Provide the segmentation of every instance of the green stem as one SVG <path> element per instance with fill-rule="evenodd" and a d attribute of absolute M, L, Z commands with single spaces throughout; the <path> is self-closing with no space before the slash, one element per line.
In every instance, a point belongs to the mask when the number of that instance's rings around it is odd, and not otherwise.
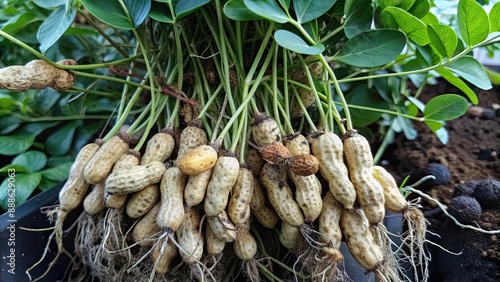
<path fill-rule="evenodd" d="M 10 112 L 9 115 L 17 118 L 20 119 L 25 122 L 33 122 L 52 121 L 56 121 L 77 120 L 81 120 L 83 119 L 90 120 L 107 119 L 111 116 L 107 115 L 79 115 L 59 116 L 37 117 L 27 117 L 14 112 Z"/>

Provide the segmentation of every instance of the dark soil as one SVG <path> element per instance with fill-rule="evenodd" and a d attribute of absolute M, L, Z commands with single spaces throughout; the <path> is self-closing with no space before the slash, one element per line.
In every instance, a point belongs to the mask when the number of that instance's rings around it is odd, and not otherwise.
<path fill-rule="evenodd" d="M 500 104 L 500 86 L 492 90 L 477 92 L 480 101 L 478 107 L 469 108 L 467 114 L 446 124 L 449 134 L 449 144 L 443 145 L 423 123 L 414 123 L 415 128 L 418 132 L 418 137 L 411 141 L 399 136 L 394 144 L 386 151 L 386 159 L 389 163 L 388 168 L 400 183 L 405 176 L 412 175 L 410 183 L 422 176 L 421 172 L 431 163 L 441 164 L 449 170 L 449 180 L 448 184 L 420 188 L 425 192 L 447 206 L 453 197 L 461 195 L 473 195 L 473 190 L 478 181 L 488 179 L 500 180 L 500 117 L 492 115 L 494 104 Z M 453 252 L 462 253 L 458 255 L 448 254 L 435 247 L 429 246 L 432 253 L 431 281 L 500 281 L 500 235 L 489 235 L 458 227 L 447 218 L 434 203 L 423 200 L 421 204 L 430 223 L 429 229 L 443 237 L 429 236 L 429 239 Z M 471 224 L 487 230 L 500 230 L 500 204 L 495 207 L 482 208 L 482 214 L 480 219 Z M 458 89 L 445 83 L 434 86 L 428 86 L 421 99 L 425 102 L 436 95 L 447 93 L 461 93 Z"/>

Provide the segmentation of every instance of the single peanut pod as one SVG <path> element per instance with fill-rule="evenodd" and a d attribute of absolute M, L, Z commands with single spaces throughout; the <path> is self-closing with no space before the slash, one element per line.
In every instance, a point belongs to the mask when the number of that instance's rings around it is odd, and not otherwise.
<path fill-rule="evenodd" d="M 201 128 L 201 120 L 195 120 L 190 125 L 183 129 L 181 133 L 179 141 L 179 145 L 177 157 L 177 162 L 189 151 L 199 146 L 208 144 L 208 140 L 206 132 Z"/>
<path fill-rule="evenodd" d="M 301 238 L 301 232 L 299 227 L 295 227 L 290 225 L 283 221 L 281 223 L 281 227 L 279 233 L 279 239 L 282 245 L 286 247 L 286 248 L 290 250 L 294 250 L 298 248 Z"/>
<path fill-rule="evenodd" d="M 239 170 L 239 162 L 235 157 L 229 156 L 222 156 L 217 161 L 213 168 L 212 175 L 207 187 L 204 204 L 204 209 L 207 216 L 215 216 L 221 212 L 226 208 L 230 191 L 237 179 Z"/>
<path fill-rule="evenodd" d="M 295 201 L 291 190 L 287 183 L 287 175 L 285 170 L 282 166 L 272 165 L 268 163 L 264 165 L 264 166 L 261 172 L 261 182 L 266 189 L 269 200 L 272 206 L 280 218 L 282 220 L 292 226 L 298 227 L 304 223 L 304 218 L 299 206 Z"/>
<path fill-rule="evenodd" d="M 238 177 L 236 182 L 232 188 L 231 197 L 228 206 L 228 211 L 229 217 L 233 223 L 237 226 L 249 220 L 250 214 L 250 204 L 253 192 L 254 186 L 254 177 L 252 173 L 249 169 L 242 167 L 239 171 Z"/>
<path fill-rule="evenodd" d="M 122 155 L 116 162 L 113 168 L 112 172 L 116 172 L 130 169 L 138 165 L 140 157 L 140 153 L 134 150 L 129 149 L 127 153 Z M 117 209 L 122 207 L 125 203 L 127 199 L 127 194 L 122 194 L 118 195 L 118 194 L 113 195 L 105 192 L 104 196 L 104 200 L 106 207 L 111 208 Z"/>
<path fill-rule="evenodd" d="M 260 208 L 265 205 L 266 197 L 262 186 L 259 180 L 254 175 L 254 187 L 250 204 L 251 209 L 255 209 L 256 210 Z M 259 174 L 260 176 L 260 171 Z"/>
<path fill-rule="evenodd" d="M 312 222 L 320 215 L 323 203 L 321 196 L 322 191 L 322 187 L 320 182 L 318 178 L 314 175 L 305 176 L 297 175 L 293 172 L 289 172 L 290 177 L 294 183 L 296 188 L 295 193 L 295 199 L 302 211 L 304 216 L 307 221 Z"/>
<path fill-rule="evenodd" d="M 128 133 L 120 131 L 114 136 L 104 143 L 97 152 L 87 164 L 84 171 L 85 179 L 91 184 L 96 184 L 100 182 L 103 182 L 110 173 L 115 163 L 121 155 L 125 153 L 129 149 L 128 140 Z"/>
<path fill-rule="evenodd" d="M 156 273 L 160 274 L 164 274 L 168 273 L 171 269 L 171 264 L 173 260 L 178 254 L 178 250 L 174 242 L 168 237 L 163 237 L 158 244 L 153 250 L 151 256 L 154 266 Z"/>
<path fill-rule="evenodd" d="M 206 232 L 205 237 L 207 250 L 208 254 L 214 256 L 222 253 L 225 247 L 226 243 L 225 241 L 217 237 L 214 233 L 209 225 L 207 226 L 206 227 Z"/>
<path fill-rule="evenodd" d="M 305 154 L 310 154 L 310 147 L 309 143 L 307 139 L 304 135 L 298 133 L 294 133 L 285 137 L 285 145 L 289 151 L 291 155 L 291 156 L 295 156 Z"/>
<path fill-rule="evenodd" d="M 228 216 L 227 212 L 224 210 L 216 216 L 211 216 L 207 217 L 208 226 L 209 225 L 213 232 L 217 237 L 225 242 L 233 242 L 237 237 L 237 231 L 235 226 L 231 221 Z"/>
<path fill-rule="evenodd" d="M 274 210 L 266 205 L 265 205 L 257 209 L 252 209 L 251 211 L 252 213 L 263 226 L 270 229 L 273 229 L 280 219 Z"/>
<path fill-rule="evenodd" d="M 127 170 L 123 170 L 112 173 L 106 178 L 106 192 L 113 194 L 126 194 L 139 191 L 150 185 L 157 183 L 161 180 L 166 169 L 164 164 L 158 161 L 154 161 L 154 162 L 144 165 L 137 166 Z"/>
<path fill-rule="evenodd" d="M 317 158 L 313 155 L 307 154 L 302 154 L 300 155 L 294 156 L 284 161 L 284 165 L 285 165 L 294 173 L 298 175 L 304 176 L 308 176 L 313 175 L 319 170 L 319 162 Z"/>
<path fill-rule="evenodd" d="M 356 198 L 356 191 L 349 178 L 348 170 L 343 160 L 343 147 L 342 140 L 335 134 L 331 132 L 319 132 L 319 131 L 311 135 L 311 147 L 313 155 L 319 160 L 319 170 L 322 175 L 329 183 L 329 189 L 333 196 L 347 209 L 352 209 Z"/>
<path fill-rule="evenodd" d="M 195 176 L 200 174 L 210 169 L 214 166 L 216 162 L 218 157 L 217 152 L 212 146 L 206 145 L 201 145 L 197 147 L 186 152 L 177 162 L 177 167 L 185 174 L 191 176 Z"/>
<path fill-rule="evenodd" d="M 281 144 L 277 143 L 273 143 L 261 148 L 261 154 L 263 159 L 267 162 L 273 164 L 278 164 L 282 163 L 286 160 L 291 157 L 291 155 L 289 151 L 286 147 Z"/>
<path fill-rule="evenodd" d="M 257 253 L 257 243 L 255 239 L 249 232 L 246 228 L 241 228 L 238 232 L 238 237 L 233 243 L 234 251 L 237 257 L 243 261 L 247 261 L 253 259 Z"/>
<path fill-rule="evenodd" d="M 340 220 L 342 209 L 342 205 L 334 198 L 332 194 L 328 191 L 323 199 L 323 204 L 322 208 L 321 213 L 318 219 L 318 226 L 319 237 L 319 241 L 327 245 L 321 249 L 323 252 L 333 258 L 334 261 L 340 261 L 343 257 L 339 250 L 341 244 L 342 236 L 342 232 L 340 226 Z"/>
<path fill-rule="evenodd" d="M 61 91 L 70 89 L 74 84 L 75 78 L 76 80 L 76 75 L 72 72 L 68 70 L 60 69 L 54 67 L 56 70 L 56 74 L 54 78 L 50 84 L 48 86 L 56 90 L 57 90 Z M 66 59 L 64 60 L 58 61 L 57 64 L 62 65 L 77 65 L 77 62 L 71 59 Z"/>
<path fill-rule="evenodd" d="M 203 234 L 199 231 L 200 220 L 200 216 L 197 210 L 192 207 L 185 212 L 184 219 L 182 223 L 176 233 L 177 242 L 179 246 L 179 251 L 181 255 L 183 261 L 190 266 L 195 264 L 199 262 L 203 254 L 203 249 L 204 241 Z"/>
<path fill-rule="evenodd" d="M 105 190 L 104 185 L 104 183 L 100 183 L 96 185 L 95 184 L 92 190 L 85 198 L 83 202 L 84 211 L 91 215 L 93 215 L 97 214 L 106 208 L 104 204 L 104 198 L 103 198 Z"/>
<path fill-rule="evenodd" d="M 148 142 L 143 156 L 140 163 L 142 165 L 148 164 L 154 161 L 164 162 L 169 158 L 173 151 L 175 147 L 175 141 L 173 135 L 172 129 L 165 129 L 160 132 L 155 134 L 151 138 Z"/>
<path fill-rule="evenodd" d="M 265 163 L 261 155 L 257 149 L 253 148 L 248 148 L 247 155 L 245 159 L 245 163 L 250 169 L 254 175 L 254 176 L 259 177 L 261 169 Z"/>
<path fill-rule="evenodd" d="M 384 259 L 382 251 L 378 245 L 376 244 L 373 236 L 369 229 L 369 222 L 362 210 L 363 209 L 352 209 L 350 210 L 342 209 L 340 220 L 340 226 L 347 245 L 350 252 L 354 259 L 362 266 L 366 269 L 372 271 L 374 270 L 383 263 Z"/>
<path fill-rule="evenodd" d="M 210 179 L 212 174 L 212 169 L 208 169 L 210 170 L 205 171 L 198 175 L 189 177 L 186 186 L 184 190 L 184 199 L 187 205 L 190 207 L 197 205 L 201 203 L 205 197 L 206 190 Z"/>
<path fill-rule="evenodd" d="M 157 203 L 159 198 L 161 194 L 158 185 L 154 184 L 146 187 L 140 191 L 133 194 L 127 202 L 126 211 L 127 215 L 131 218 L 139 218 L 143 216 Z"/>
<path fill-rule="evenodd" d="M 274 143 L 281 143 L 281 137 L 278 125 L 276 121 L 272 117 L 268 116 L 264 113 L 257 112 L 254 116 L 254 121 L 251 126 L 252 136 L 255 143 L 260 147 L 264 147 Z"/>
<path fill-rule="evenodd" d="M 60 209 L 68 212 L 78 207 L 83 200 L 88 189 L 89 185 L 84 176 L 84 170 L 86 166 L 100 148 L 98 144 L 92 143 L 83 147 L 79 152 L 75 159 L 75 160 L 70 169 L 68 179 L 59 193 Z"/>
<path fill-rule="evenodd" d="M 160 203 L 156 203 L 149 211 L 145 216 L 140 219 L 134 227 L 132 234 L 132 237 L 136 243 L 139 243 L 139 246 L 145 247 L 153 244 L 155 242 L 152 240 L 147 240 L 153 236 L 161 231 L 160 227 L 157 223 L 157 217 L 160 210 Z"/>
<path fill-rule="evenodd" d="M 167 169 L 163 175 L 160 186 L 161 196 L 161 205 L 157 220 L 158 225 L 169 232 L 176 231 L 179 227 L 184 219 L 184 205 L 183 200 L 184 188 L 186 184 L 186 176 L 176 167 L 174 166 Z"/>
<path fill-rule="evenodd" d="M 357 200 L 369 221 L 370 222 L 376 224 L 381 223 L 385 215 L 385 209 L 384 204 L 385 202 L 383 189 L 379 182 L 374 178 L 372 173 L 373 159 L 369 143 L 367 139 L 354 131 L 346 134 L 343 140 L 344 148 L 344 152 L 349 171 L 350 178 L 356 190 Z"/>
<path fill-rule="evenodd" d="M 393 176 L 382 167 L 380 166 L 372 166 L 372 172 L 374 177 L 381 185 L 383 189 L 385 202 L 384 207 L 388 210 L 392 212 L 399 213 L 403 213 L 404 210 L 408 208 L 408 203 L 399 190 L 398 186 Z"/>

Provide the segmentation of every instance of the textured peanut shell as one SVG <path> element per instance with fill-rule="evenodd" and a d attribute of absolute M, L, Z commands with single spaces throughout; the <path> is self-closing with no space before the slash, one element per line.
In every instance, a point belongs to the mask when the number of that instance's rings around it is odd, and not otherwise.
<path fill-rule="evenodd" d="M 243 228 L 238 231 L 238 235 L 237 239 L 233 243 L 234 251 L 237 257 L 243 261 L 247 261 L 253 259 L 257 252 L 257 243 L 254 237 L 244 228 Z"/>
<path fill-rule="evenodd" d="M 160 203 L 156 203 L 145 216 L 140 219 L 134 227 L 132 234 L 132 237 L 136 243 L 143 247 L 145 246 L 152 245 L 154 241 L 153 240 L 147 241 L 146 239 L 150 238 L 161 230 L 160 226 L 158 226 L 157 222 L 157 218 L 160 208 Z"/>
<path fill-rule="evenodd" d="M 82 202 L 90 184 L 85 180 L 84 173 L 84 169 L 88 163 L 99 149 L 99 145 L 92 143 L 88 144 L 82 148 L 76 157 L 74 162 L 71 167 L 69 172 L 69 176 L 62 189 L 60 190 L 59 195 L 60 209 L 68 211 L 75 209 Z"/>
<path fill-rule="evenodd" d="M 171 269 L 171 265 L 172 261 L 178 254 L 178 250 L 174 242 L 168 237 L 163 237 L 158 244 L 153 250 L 151 257 L 156 270 L 156 273 L 160 274 L 164 274 L 168 273 Z"/>
<path fill-rule="evenodd" d="M 238 177 L 236 182 L 232 188 L 231 197 L 228 206 L 228 211 L 229 217 L 233 223 L 237 226 L 244 223 L 249 219 L 250 215 L 250 204 L 253 192 L 254 186 L 254 177 L 251 171 L 246 168 L 240 168 Z"/>
<path fill-rule="evenodd" d="M 311 147 L 313 155 L 319 160 L 319 170 L 322 175 L 329 183 L 329 189 L 333 196 L 347 209 L 352 209 L 356 198 L 356 191 L 349 178 L 348 170 L 343 160 L 343 147 L 342 140 L 335 134 L 331 132 L 317 132 L 314 137 L 311 138 Z"/>
<path fill-rule="evenodd" d="M 111 194 L 126 194 L 139 191 L 150 185 L 158 183 L 161 179 L 166 169 L 163 163 L 155 161 L 146 165 L 137 166 L 127 170 L 122 170 L 109 175 L 106 180 L 106 191 Z"/>
<path fill-rule="evenodd" d="M 201 145 L 197 147 L 188 151 L 177 161 L 177 165 L 180 170 L 185 174 L 191 176 L 195 176 L 200 174 L 212 168 L 215 164 L 217 160 L 218 155 L 216 150 L 212 147 L 208 145 Z"/>
<path fill-rule="evenodd" d="M 100 183 L 96 185 L 94 185 L 94 186 L 90 193 L 86 196 L 83 202 L 84 211 L 91 215 L 95 215 L 97 214 L 106 208 L 105 204 L 104 203 L 104 191 L 105 193 L 104 183 Z"/>
<path fill-rule="evenodd" d="M 217 161 L 212 171 L 212 175 L 207 187 L 204 204 L 204 209 L 207 216 L 216 216 L 226 208 L 228 201 L 230 191 L 237 179 L 239 170 L 239 163 L 236 158 L 228 156 L 222 156 Z"/>
<path fill-rule="evenodd" d="M 160 190 L 158 185 L 154 184 L 148 186 L 141 190 L 133 194 L 127 202 L 126 207 L 126 211 L 127 215 L 131 218 L 139 218 L 143 216 L 157 203 L 160 196 Z"/>
<path fill-rule="evenodd" d="M 251 130 L 254 141 L 259 147 L 263 147 L 267 146 L 276 142 L 281 142 L 281 137 L 278 125 L 276 121 L 271 117 L 263 113 L 256 113 L 254 117 L 254 122 L 252 123 Z"/>
<path fill-rule="evenodd" d="M 212 230 L 216 237 L 217 237 L 225 242 L 232 242 L 237 238 L 236 228 L 229 218 L 227 212 L 224 210 L 216 216 L 208 217 L 207 220 L 208 224 Z"/>
<path fill-rule="evenodd" d="M 251 211 L 252 213 L 263 226 L 270 229 L 273 229 L 280 220 L 280 219 L 276 213 L 273 208 L 269 207 L 266 205 L 263 206 L 257 209 L 252 209 Z"/>
<path fill-rule="evenodd" d="M 296 187 L 295 194 L 295 199 L 297 203 L 301 209 L 306 220 L 312 222 L 320 215 L 323 204 L 323 201 L 321 195 L 322 191 L 322 187 L 320 181 L 315 175 L 303 176 L 290 172 L 289 174 Z"/>
<path fill-rule="evenodd" d="M 286 247 L 287 249 L 292 250 L 297 249 L 298 246 L 300 242 L 301 236 L 302 236 L 299 228 L 297 227 L 292 226 L 283 221 L 282 221 L 279 233 L 279 239 L 282 245 Z"/>
<path fill-rule="evenodd" d="M 323 206 L 318 221 L 319 241 L 326 244 L 326 246 L 322 248 L 322 251 L 327 254 L 334 256 L 334 259 L 340 259 L 339 254 L 339 249 L 341 244 L 342 236 L 342 232 L 340 226 L 340 220 L 342 209 L 342 205 L 334 198 L 332 194 L 328 191 L 323 199 Z"/>
<path fill-rule="evenodd" d="M 171 231 L 177 230 L 181 224 L 184 218 L 184 207 L 183 200 L 184 188 L 186 184 L 186 176 L 176 167 L 170 167 L 164 172 L 160 186 L 161 196 L 161 205 L 157 220 L 158 225 L 163 228 L 167 228 Z"/>
<path fill-rule="evenodd" d="M 207 170 L 198 175 L 189 177 L 184 191 L 184 199 L 186 203 L 189 207 L 197 205 L 201 203 L 205 197 L 206 190 L 210 179 L 212 174 L 212 169 Z"/>
<path fill-rule="evenodd" d="M 372 172 L 374 177 L 381 185 L 383 189 L 385 202 L 384 203 L 385 208 L 390 211 L 397 213 L 401 213 L 408 207 L 408 203 L 399 190 L 398 186 L 393 176 L 382 167 L 380 166 L 372 166 Z"/>
<path fill-rule="evenodd" d="M 159 132 L 152 136 L 148 142 L 140 163 L 142 165 L 150 163 L 153 161 L 158 161 L 163 162 L 169 158 L 173 151 L 175 146 L 175 141 L 172 135 L 164 132 Z"/>
<path fill-rule="evenodd" d="M 200 216 L 197 210 L 193 208 L 189 208 L 186 212 L 184 216 L 184 220 L 175 234 L 176 234 L 177 241 L 180 247 L 179 251 L 181 255 L 183 261 L 190 266 L 194 264 L 199 262 L 203 254 L 204 244 L 204 239 L 202 233 L 199 232 Z"/>
<path fill-rule="evenodd" d="M 119 157 L 114 166 L 112 172 L 117 172 L 123 170 L 127 170 L 138 165 L 139 163 L 139 157 L 140 159 L 139 153 L 133 150 L 129 149 L 128 152 Z M 111 208 L 117 209 L 122 207 L 126 203 L 127 199 L 127 194 L 122 194 L 118 195 L 118 194 L 113 195 L 105 192 L 104 199 L 106 207 Z"/>
<path fill-rule="evenodd" d="M 304 176 L 308 176 L 313 175 L 319 170 L 319 162 L 317 158 L 313 155 L 307 154 L 300 154 L 302 155 L 297 155 L 287 159 L 284 163 L 292 172 L 298 175 Z"/>
<path fill-rule="evenodd" d="M 226 243 L 225 241 L 217 237 L 214 233 L 209 225 L 206 226 L 205 238 L 207 250 L 208 254 L 213 256 L 222 253 L 225 247 Z"/>
<path fill-rule="evenodd" d="M 291 155 L 291 156 L 295 156 L 305 154 L 310 154 L 310 147 L 309 143 L 307 139 L 304 135 L 296 133 L 290 135 L 285 138 L 285 145 L 288 149 Z"/>
<path fill-rule="evenodd" d="M 245 159 L 245 163 L 250 169 L 254 175 L 254 176 L 259 177 L 261 169 L 265 162 L 264 161 L 261 155 L 257 149 L 253 148 L 249 148 L 247 152 L 247 155 Z"/>
<path fill-rule="evenodd" d="M 208 140 L 206 132 L 202 129 L 196 126 L 188 126 L 181 132 L 179 142 L 179 147 L 178 151 L 177 160 L 178 161 L 189 151 L 199 146 L 208 144 Z"/>
<path fill-rule="evenodd" d="M 266 199 L 262 185 L 257 177 L 254 176 L 254 187 L 251 199 L 250 205 L 251 209 L 255 209 L 256 210 L 264 206 Z M 260 171 L 259 174 L 260 176 Z"/>

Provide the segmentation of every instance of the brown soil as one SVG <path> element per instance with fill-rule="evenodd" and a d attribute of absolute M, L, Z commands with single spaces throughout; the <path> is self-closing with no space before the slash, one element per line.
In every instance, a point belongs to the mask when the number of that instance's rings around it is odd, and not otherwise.
<path fill-rule="evenodd" d="M 465 116 L 446 123 L 449 134 L 449 141 L 448 145 L 443 145 L 423 123 L 414 123 L 415 128 L 418 132 L 418 136 L 415 140 L 409 141 L 402 136 L 398 137 L 394 145 L 387 150 L 386 155 L 389 162 L 389 168 L 400 184 L 404 177 L 411 174 L 416 175 L 430 163 L 439 163 L 448 168 L 450 175 L 449 183 L 445 185 L 438 185 L 424 191 L 445 204 L 449 204 L 453 197 L 461 194 L 460 186 L 469 180 L 500 179 L 500 117 L 494 117 L 490 119 L 481 118 L 469 110 Z M 455 252 L 463 251 L 461 255 L 450 255 L 431 247 L 433 252 L 432 281 L 500 281 L 500 241 L 497 236 L 488 235 L 469 230 L 458 228 L 441 213 L 432 202 L 422 201 L 422 207 L 430 224 L 429 229 L 441 235 L 443 239 L 439 241 L 438 237 L 429 238 Z M 500 208 L 484 209 L 481 217 L 477 224 L 487 230 L 500 230 Z M 491 112 L 493 103 L 500 104 L 500 87 L 490 91 L 482 91 L 478 93 L 479 101 L 479 106 Z M 420 98 L 425 102 L 436 95 L 446 93 L 460 93 L 458 89 L 443 82 L 438 85 L 427 87 L 425 94 Z"/>

